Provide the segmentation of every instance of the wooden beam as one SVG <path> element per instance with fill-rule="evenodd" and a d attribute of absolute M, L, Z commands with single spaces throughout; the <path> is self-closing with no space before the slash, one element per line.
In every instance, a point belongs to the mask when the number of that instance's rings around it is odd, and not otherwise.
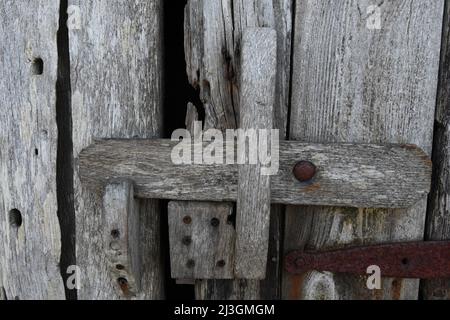
<path fill-rule="evenodd" d="M 271 27 L 277 30 L 277 62 L 276 101 L 274 107 L 275 128 L 280 129 L 280 136 L 284 138 L 286 134 L 289 101 L 292 17 L 292 0 L 238 0 L 228 1 L 188 0 L 185 11 L 185 53 L 189 82 L 198 90 L 202 103 L 196 107 L 204 108 L 205 114 L 204 124 L 206 129 L 215 128 L 222 130 L 237 128 L 239 117 L 240 64 L 242 32 L 248 27 Z M 196 288 L 196 298 L 201 299 L 258 299 L 262 298 L 279 299 L 280 277 L 279 277 L 281 265 L 278 261 L 281 254 L 279 237 L 282 233 L 280 221 L 284 219 L 282 205 L 273 205 L 271 226 L 280 226 L 277 230 L 271 227 L 271 256 L 268 260 L 268 279 L 263 281 L 253 280 L 240 280 L 228 281 L 222 280 L 198 281 Z"/>
<path fill-rule="evenodd" d="M 59 266 L 61 255 L 61 232 L 58 218 L 57 187 L 57 160 L 58 132 L 56 120 L 56 87 L 58 72 L 58 56 L 57 39 L 59 12 L 59 1 L 0 1 L 0 55 L 1 59 L 0 78 L 0 210 L 0 297 L 10 300 L 18 299 L 28 300 L 65 299 L 64 284 Z"/>
<path fill-rule="evenodd" d="M 249 140 L 239 141 L 245 150 L 240 155 L 243 164 L 238 167 L 237 213 L 236 222 L 236 247 L 235 276 L 240 279 L 264 279 L 266 275 L 266 268 L 268 252 L 271 196 L 270 181 L 270 175 L 264 173 L 264 165 L 259 157 L 260 145 L 271 141 L 270 133 L 273 126 L 273 107 L 275 99 L 276 61 L 276 54 L 277 42 L 275 30 L 270 28 L 249 28 L 244 31 L 242 42 L 241 72 L 240 113 L 240 128 L 246 130 L 265 130 L 270 134 L 266 137 L 259 136 L 255 145 Z M 258 156 L 256 165 L 248 163 L 252 153 Z M 272 154 L 279 150 L 271 150 Z"/>
<path fill-rule="evenodd" d="M 431 163 L 427 155 L 415 146 L 407 145 L 334 144 L 310 144 L 293 141 L 281 141 L 280 146 L 280 168 L 278 174 L 271 178 L 272 203 L 303 205 L 333 205 L 337 206 L 403 208 L 409 207 L 426 196 L 430 188 L 431 170 Z M 150 140 L 109 140 L 97 141 L 81 153 L 79 160 L 81 178 L 86 188 L 101 191 L 109 180 L 117 178 L 132 179 L 135 183 L 137 196 L 143 198 L 202 201 L 237 201 L 238 165 L 201 165 L 174 165 L 171 159 L 171 152 L 178 143 L 168 140 L 152 139 Z M 301 183 L 295 179 L 292 172 L 295 165 L 299 160 L 310 160 L 317 166 L 318 172 L 312 182 Z"/>
<path fill-rule="evenodd" d="M 69 6 L 79 12 L 80 21 L 76 27 L 69 30 L 69 39 L 71 66 L 72 109 L 73 129 L 73 152 L 76 164 L 82 149 L 90 145 L 95 137 L 99 138 L 151 138 L 161 136 L 162 132 L 162 14 L 162 0 L 129 0 L 125 6 L 122 2 L 105 0 L 93 1 L 69 0 Z M 85 185 L 81 185 L 78 168 L 75 164 L 74 181 L 74 200 L 76 212 L 76 256 L 77 264 L 83 272 L 81 288 L 78 292 L 78 298 L 83 300 L 98 299 L 119 299 L 123 298 L 111 283 L 111 275 L 108 269 L 108 261 L 103 234 L 104 220 L 102 202 L 102 193 L 94 193 Z M 161 260 L 160 210 L 158 201 L 139 200 L 139 210 L 141 225 L 139 237 L 142 247 L 141 290 L 135 299 L 164 299 L 164 264 Z"/>
<path fill-rule="evenodd" d="M 126 298 L 136 297 L 140 291 L 141 269 L 141 258 L 143 253 L 140 249 L 139 232 L 140 234 L 139 204 L 134 197 L 133 181 L 123 180 L 121 181 L 112 181 L 106 186 L 103 198 L 103 205 L 105 222 L 103 230 L 106 241 L 104 245 L 111 275 L 111 283 L 116 289 L 119 294 Z"/>
<path fill-rule="evenodd" d="M 290 139 L 322 143 L 410 143 L 418 145 L 430 156 L 432 143 L 442 25 L 443 1 L 351 1 L 304 0 L 296 2 L 292 96 L 292 106 Z M 343 246 L 403 241 L 421 241 L 424 236 L 426 197 L 407 210 L 358 209 L 329 207 L 289 207 L 286 216 L 284 245 L 286 253 L 294 249 L 329 250 Z M 366 284 L 367 278 L 338 274 L 313 272 L 298 276 L 291 276 L 285 273 L 283 277 L 283 299 L 417 299 L 419 280 L 383 278 L 381 290 L 369 290 Z M 390 190 L 392 195 L 402 190 Z"/>

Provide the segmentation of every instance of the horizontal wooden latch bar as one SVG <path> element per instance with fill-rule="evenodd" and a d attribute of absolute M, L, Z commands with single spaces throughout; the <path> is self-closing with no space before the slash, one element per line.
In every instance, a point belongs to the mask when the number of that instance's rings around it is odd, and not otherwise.
<path fill-rule="evenodd" d="M 279 153 L 279 169 L 277 174 L 271 177 L 271 203 L 294 205 L 310 205 L 341 206 L 367 208 L 406 208 L 412 206 L 429 192 L 431 180 L 431 162 L 425 152 L 415 146 L 409 145 L 330 144 L 316 144 L 293 141 L 281 141 Z M 236 201 L 238 186 L 238 164 L 227 165 L 224 157 L 224 164 L 192 164 L 188 165 L 174 164 L 171 158 L 172 149 L 180 142 L 160 139 L 148 140 L 99 140 L 82 152 L 79 159 L 80 172 L 82 181 L 91 188 L 102 191 L 107 182 L 118 178 L 133 180 L 137 197 L 146 198 L 199 201 Z M 311 180 L 303 181 L 297 170 L 306 163 L 312 163 L 316 169 Z"/>

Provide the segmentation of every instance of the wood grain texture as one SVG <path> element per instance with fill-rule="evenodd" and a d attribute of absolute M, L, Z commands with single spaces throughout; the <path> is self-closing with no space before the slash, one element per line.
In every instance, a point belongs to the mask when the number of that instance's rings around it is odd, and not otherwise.
<path fill-rule="evenodd" d="M 161 26 L 162 6 L 160 0 L 132 0 L 125 3 L 105 0 L 91 1 L 70 0 L 68 4 L 80 8 L 81 23 L 79 29 L 73 29 L 69 31 L 71 64 L 74 158 L 77 165 L 80 151 L 91 144 L 94 138 L 149 138 L 161 135 L 162 114 L 162 83 Z M 77 263 L 83 272 L 79 299 L 118 299 L 122 297 L 115 291 L 116 279 L 112 279 L 108 269 L 108 263 L 102 235 L 105 218 L 102 212 L 102 201 L 100 193 L 93 193 L 80 183 L 78 167 L 74 173 L 77 234 Z M 158 202 L 140 200 L 139 208 L 141 225 L 139 238 L 142 245 L 142 268 L 141 291 L 136 299 L 160 299 L 164 297 L 164 267 L 161 259 L 160 242 L 160 215 Z"/>
<path fill-rule="evenodd" d="M 134 189 L 133 182 L 128 180 L 111 181 L 105 188 L 105 193 L 103 197 L 103 213 L 105 217 L 105 221 L 103 231 L 105 250 L 109 264 L 109 271 L 113 279 L 116 279 L 116 291 L 125 298 L 129 298 L 137 296 L 140 290 L 141 270 L 141 258 L 143 254 L 140 249 L 139 232 L 140 226 L 138 202 L 134 199 Z"/>
<path fill-rule="evenodd" d="M 294 141 L 281 141 L 280 146 L 280 166 L 278 174 L 271 177 L 271 202 L 278 204 L 294 204 L 351 206 L 356 207 L 407 208 L 425 197 L 430 190 L 431 170 L 431 163 L 427 155 L 415 146 L 407 145 L 331 144 L 311 144 Z M 179 142 L 163 139 L 133 139 L 129 140 L 110 139 L 97 141 L 81 153 L 79 161 L 82 182 L 91 189 L 100 192 L 110 179 L 121 178 L 132 179 L 135 183 L 137 196 L 143 198 L 203 201 L 236 201 L 238 185 L 238 165 L 216 164 L 173 164 L 171 157 L 172 150 Z M 315 178 L 310 182 L 302 183 L 296 180 L 292 172 L 295 165 L 300 160 L 312 161 L 319 168 Z"/>
<path fill-rule="evenodd" d="M 286 132 L 289 97 L 292 17 L 292 0 L 275 1 L 271 0 L 228 0 L 224 1 L 214 0 L 189 0 L 185 10 L 185 50 L 188 76 L 191 84 L 200 91 L 200 95 L 205 111 L 205 129 L 214 128 L 221 129 L 236 128 L 239 117 L 239 106 L 240 44 L 243 30 L 248 27 L 271 27 L 276 29 L 278 45 L 276 101 L 274 111 L 275 127 L 279 129 L 282 134 Z M 279 265 L 270 262 L 271 268 L 267 271 L 273 276 L 260 287 L 259 281 L 204 281 L 197 286 L 197 297 L 201 299 L 228 299 L 251 298 L 255 299 L 277 291 L 271 290 L 280 286 L 278 274 Z M 276 242 L 271 242 L 272 258 L 277 259 L 281 253 Z M 272 213 L 272 218 L 276 221 L 282 220 L 280 208 L 275 207 L 276 211 Z M 272 230 L 271 239 L 278 239 L 282 229 Z"/>
<path fill-rule="evenodd" d="M 169 217 L 169 234 L 172 278 L 179 279 L 234 279 L 234 265 L 235 231 L 230 219 L 233 213 L 233 204 L 229 203 L 185 202 L 170 202 L 168 211 Z"/>
<path fill-rule="evenodd" d="M 237 209 L 236 218 L 236 245 L 235 276 L 240 279 L 266 279 L 266 267 L 268 254 L 271 195 L 270 175 L 264 173 L 265 167 L 260 153 L 263 143 L 270 147 L 271 134 L 265 137 L 260 135 L 262 129 L 269 133 L 273 126 L 273 109 L 275 98 L 276 60 L 277 43 L 275 30 L 270 28 L 246 28 L 243 33 L 241 65 L 240 118 L 240 129 L 251 130 L 257 135 L 256 146 L 250 137 L 237 143 L 242 143 L 245 151 L 240 155 L 242 163 L 247 163 L 238 167 Z M 258 156 L 256 164 L 251 164 L 250 158 L 252 153 Z M 266 150 L 271 153 L 275 150 Z"/>
<path fill-rule="evenodd" d="M 61 251 L 61 237 L 57 211 L 56 170 L 57 142 L 56 105 L 56 90 L 58 59 L 57 41 L 59 1 L 1 1 L 0 6 L 0 98 L 2 105 L 0 109 L 0 209 L 2 213 L 0 223 L 0 293 L 1 299 L 65 299 L 64 286 L 59 266 Z"/>
<path fill-rule="evenodd" d="M 443 1 L 375 1 L 379 5 L 381 16 L 381 30 L 367 28 L 367 9 L 373 1 L 297 1 L 292 99 L 291 138 L 311 142 L 414 143 L 430 154 L 432 142 L 434 111 L 436 95 L 443 8 Z M 422 240 L 424 235 L 426 202 L 425 198 L 413 208 L 406 210 L 394 210 L 298 207 L 289 207 L 286 218 L 285 252 L 305 247 L 309 249 L 331 249 L 348 245 L 403 241 Z M 343 275 L 315 272 L 293 277 L 286 274 L 283 279 L 283 297 L 293 299 L 417 299 L 419 280 L 383 279 L 382 290 L 369 291 L 366 286 L 366 279 Z"/>
<path fill-rule="evenodd" d="M 426 240 L 446 240 L 450 239 L 450 213 L 448 208 L 450 207 L 450 178 L 449 174 L 450 168 L 450 74 L 450 2 L 446 0 L 441 53 L 441 58 L 437 107 L 435 122 L 435 127 L 433 157 L 434 168 L 433 173 L 433 182 L 428 204 L 427 227 Z M 432 299 L 437 300 L 450 299 L 450 279 L 442 279 L 440 280 L 431 280 L 423 281 L 422 286 L 422 295 L 424 299 Z"/>

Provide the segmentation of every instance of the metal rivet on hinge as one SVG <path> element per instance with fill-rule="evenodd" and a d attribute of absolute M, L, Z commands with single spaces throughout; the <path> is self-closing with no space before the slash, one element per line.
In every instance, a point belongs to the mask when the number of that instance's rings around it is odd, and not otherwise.
<path fill-rule="evenodd" d="M 316 174 L 317 170 L 317 168 L 312 162 L 308 161 L 300 161 L 294 166 L 293 173 L 296 179 L 301 182 L 307 182 L 313 179 Z"/>

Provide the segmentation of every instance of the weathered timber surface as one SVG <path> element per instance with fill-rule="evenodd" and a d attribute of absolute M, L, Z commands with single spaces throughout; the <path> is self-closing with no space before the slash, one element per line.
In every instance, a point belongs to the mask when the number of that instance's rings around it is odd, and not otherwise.
<path fill-rule="evenodd" d="M 234 279 L 234 265 L 235 231 L 230 219 L 233 213 L 233 204 L 229 203 L 185 202 L 175 202 L 169 202 L 168 215 L 169 213 L 169 235 L 172 278 L 179 279 Z"/>
<path fill-rule="evenodd" d="M 411 206 L 425 197 L 429 191 L 431 176 L 431 163 L 426 154 L 415 146 L 407 145 L 380 145 L 335 143 L 329 144 L 309 144 L 296 141 L 280 141 L 280 169 L 277 175 L 271 177 L 272 203 L 282 204 L 335 205 L 340 206 L 363 207 L 402 208 Z M 93 190 L 101 190 L 111 178 L 125 178 L 135 181 L 137 196 L 143 198 L 203 201 L 237 201 L 238 165 L 216 164 L 212 165 L 198 164 L 177 165 L 172 162 L 171 153 L 178 142 L 163 139 L 133 140 L 109 139 L 97 141 L 81 153 L 79 161 L 81 178 L 85 186 Z M 317 166 L 318 171 L 314 180 L 308 183 L 302 183 L 296 180 L 292 173 L 294 166 L 299 160 L 310 160 Z"/>
<path fill-rule="evenodd" d="M 0 100 L 2 104 L 0 108 L 0 207 L 2 219 L 0 221 L 0 299 L 65 299 L 64 286 L 59 266 L 61 251 L 61 237 L 57 211 L 56 172 L 57 142 L 56 105 L 56 91 L 58 56 L 56 36 L 58 29 L 59 1 L 1 1 L 0 6 Z"/>
<path fill-rule="evenodd" d="M 239 116 L 239 97 L 240 57 L 242 33 L 246 27 L 271 27 L 276 29 L 277 35 L 277 65 L 276 102 L 274 108 L 274 126 L 280 130 L 282 137 L 286 131 L 289 97 L 292 17 L 292 0 L 228 0 L 224 1 L 214 0 L 188 0 L 185 12 L 185 49 L 188 75 L 190 83 L 200 91 L 200 95 L 205 111 L 205 128 L 227 129 L 237 127 Z M 279 291 L 274 288 L 280 288 L 279 270 L 280 266 L 277 262 L 281 254 L 278 241 L 271 240 L 270 246 L 271 250 L 270 266 L 268 270 L 270 277 L 260 285 L 259 281 L 201 281 L 195 290 L 198 299 L 255 299 L 263 297 L 277 299 Z M 282 226 L 278 223 L 282 218 L 282 209 L 278 206 L 273 206 L 271 225 Z M 282 229 L 271 229 L 271 239 L 279 239 Z"/>
<path fill-rule="evenodd" d="M 103 205 L 105 218 L 105 222 L 103 230 L 104 244 L 109 264 L 109 271 L 112 277 L 116 282 L 116 291 L 125 298 L 130 298 L 137 295 L 140 290 L 141 268 L 141 258 L 143 254 L 140 249 L 139 233 L 140 225 L 138 204 L 134 197 L 134 189 L 133 182 L 128 180 L 113 181 L 106 186 L 103 198 Z"/>
<path fill-rule="evenodd" d="M 236 222 L 236 247 L 235 274 L 238 279 L 265 279 L 268 253 L 271 197 L 270 175 L 264 172 L 266 168 L 260 153 L 263 144 L 271 145 L 271 130 L 273 126 L 273 109 L 275 98 L 276 62 L 277 41 L 275 30 L 270 28 L 248 28 L 243 32 L 241 65 L 240 120 L 240 128 L 246 130 L 265 130 L 269 134 L 265 137 L 259 134 L 257 144 L 253 145 L 251 141 L 239 141 L 244 145 L 245 151 L 238 155 L 245 164 L 238 167 L 238 184 Z M 250 164 L 251 152 L 258 157 L 256 164 Z M 268 148 L 267 152 L 279 152 Z M 258 135 L 261 131 L 255 132 Z"/>
<path fill-rule="evenodd" d="M 441 59 L 437 107 L 437 111 L 435 121 L 435 128 L 433 158 L 434 167 L 432 188 L 428 205 L 427 227 L 426 240 L 446 240 L 450 239 L 450 214 L 449 210 L 450 204 L 450 175 L 449 177 L 450 166 L 450 70 L 450 2 L 446 1 L 441 53 Z M 442 279 L 436 280 L 423 281 L 422 292 L 423 299 L 450 299 L 450 279 Z"/>
<path fill-rule="evenodd" d="M 443 1 L 375 1 L 379 6 L 381 29 L 368 28 L 367 18 L 372 18 L 366 13 L 373 1 L 309 1 L 297 1 L 292 96 L 292 108 L 290 138 L 309 142 L 400 143 L 412 143 L 431 153 L 443 10 Z M 426 203 L 425 199 L 409 210 L 394 210 L 298 207 L 290 207 L 286 215 L 285 252 L 305 247 L 314 250 L 334 249 L 346 245 L 421 240 L 424 234 Z M 366 279 L 352 276 L 313 272 L 299 276 L 283 275 L 283 297 L 290 299 L 417 299 L 419 280 L 383 279 L 382 290 L 369 291 L 366 286 Z"/>
<path fill-rule="evenodd" d="M 69 31 L 70 44 L 73 122 L 73 134 L 74 156 L 77 164 L 80 151 L 91 144 L 94 138 L 145 138 L 156 137 L 161 134 L 162 79 L 161 32 L 162 3 L 158 0 L 133 0 L 125 2 L 101 0 L 97 1 L 69 0 L 69 4 L 80 9 L 81 22 L 78 30 L 73 28 Z M 111 277 L 105 246 L 102 240 L 105 217 L 103 213 L 101 194 L 93 192 L 80 182 L 77 166 L 74 173 L 75 190 L 77 263 L 82 270 L 80 299 L 111 299 L 122 298 L 115 289 L 116 280 Z M 164 278 L 160 247 L 160 215 L 158 202 L 140 200 L 139 208 L 141 221 L 139 240 L 141 244 L 142 255 L 141 290 L 136 299 L 160 299 L 164 297 Z"/>

